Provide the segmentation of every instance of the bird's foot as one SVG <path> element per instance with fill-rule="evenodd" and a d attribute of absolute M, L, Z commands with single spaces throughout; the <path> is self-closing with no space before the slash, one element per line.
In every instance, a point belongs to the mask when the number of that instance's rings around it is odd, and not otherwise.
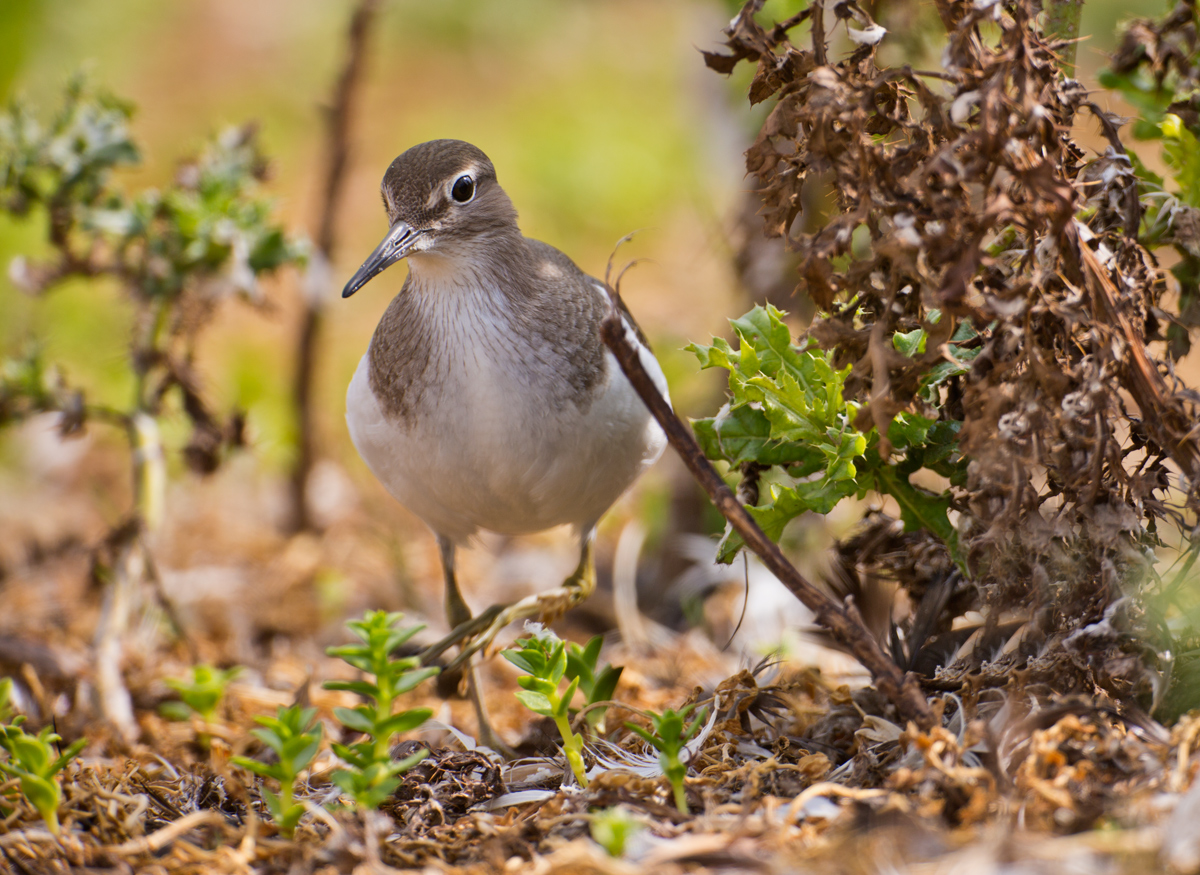
<path fill-rule="evenodd" d="M 585 599 L 594 587 L 587 584 L 591 582 L 578 573 L 566 580 L 561 587 L 531 595 L 509 605 L 495 605 L 483 612 L 477 617 L 455 629 L 448 637 L 425 652 L 436 651 L 434 655 L 439 654 L 453 643 L 462 643 L 460 651 L 448 665 L 446 670 L 452 670 L 463 664 L 474 654 L 488 647 L 503 628 L 511 623 L 521 620 L 534 619 L 544 623 L 552 622 Z"/>
<path fill-rule="evenodd" d="M 420 653 L 421 664 L 429 665 L 452 646 L 468 640 L 483 630 L 487 629 L 498 614 L 505 610 L 506 606 L 502 605 L 494 605 L 479 614 L 459 624 L 445 637 Z M 450 671 L 462 664 L 464 660 L 459 658 L 449 665 L 445 667 L 444 671 Z"/>

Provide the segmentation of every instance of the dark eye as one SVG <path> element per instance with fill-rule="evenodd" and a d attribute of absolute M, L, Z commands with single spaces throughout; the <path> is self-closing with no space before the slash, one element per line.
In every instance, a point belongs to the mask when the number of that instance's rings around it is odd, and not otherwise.
<path fill-rule="evenodd" d="M 471 200 L 475 192 L 475 182 L 470 175 L 465 175 L 458 178 L 452 187 L 451 194 L 455 201 L 461 203 L 465 203 Z"/>

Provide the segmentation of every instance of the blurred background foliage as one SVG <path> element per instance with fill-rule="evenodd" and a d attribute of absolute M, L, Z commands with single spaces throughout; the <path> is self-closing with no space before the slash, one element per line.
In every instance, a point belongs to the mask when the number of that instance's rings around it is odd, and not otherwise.
<path fill-rule="evenodd" d="M 728 0 L 390 0 L 381 6 L 351 133 L 353 152 L 340 213 L 341 233 L 331 284 L 338 288 L 386 231 L 377 184 L 392 157 L 417 142 L 445 136 L 470 140 L 488 152 L 521 215 L 523 231 L 565 250 L 587 271 L 600 275 L 618 238 L 644 228 L 616 259 L 646 258 L 624 283 L 623 293 L 657 347 L 680 412 L 702 417 L 715 411 L 723 384 L 718 374 L 701 374 L 684 344 L 729 333 L 726 318 L 746 311 L 749 300 L 733 269 L 732 227 L 743 202 L 742 153 L 758 129 L 765 108 L 746 106 L 747 69 L 725 82 L 705 70 L 698 49 L 712 49 L 739 3 Z M 224 126 L 257 120 L 271 172 L 262 190 L 275 199 L 279 218 L 292 233 L 314 233 L 324 147 L 324 111 L 343 60 L 351 2 L 326 0 L 5 0 L 0 3 L 0 99 L 21 98 L 43 113 L 57 104 L 64 83 L 78 71 L 137 107 L 131 127 L 144 161 L 118 174 L 118 184 L 130 191 L 168 184 L 179 163 Z M 245 409 L 256 476 L 278 480 L 293 457 L 296 444 L 289 396 L 294 342 L 304 290 L 299 272 L 266 281 L 263 305 L 226 305 L 201 340 L 197 365 L 216 410 Z M 0 359 L 34 340 L 96 404 L 121 403 L 131 390 L 127 362 L 133 311 L 113 283 L 74 280 L 40 297 L 29 296 L 0 274 Z M 404 277 L 397 272 L 350 301 L 330 301 L 317 367 L 318 444 L 323 457 L 335 461 L 371 508 L 421 529 L 389 501 L 352 450 L 343 425 L 344 389 L 385 305 Z M 936 62 L 942 33 L 930 4 L 903 2 L 876 6 L 876 18 L 889 27 L 883 57 Z M 1079 77 L 1092 90 L 1121 16 L 1161 14 L 1167 4 L 1154 0 L 1134 10 L 1117 0 L 1089 0 L 1085 6 Z M 48 254 L 42 223 L 0 217 L 0 264 Z M 40 470 L 27 464 L 11 434 L 0 434 L 0 491 L 15 496 L 37 487 Z M 667 462 L 651 478 L 644 506 L 663 508 L 674 466 Z M 795 0 L 769 0 L 760 19 L 783 19 L 799 8 Z M 90 486 L 111 524 L 121 506 L 98 481 Z M 844 27 L 832 35 L 835 54 L 849 51 Z M 25 511 L 0 501 L 0 520 Z M 1102 150 L 1098 132 L 1089 129 L 1081 140 Z M 187 438 L 183 428 L 166 436 L 178 448 Z"/>
<path fill-rule="evenodd" d="M 722 10 L 709 4 L 560 3 L 524 2 L 385 3 L 370 48 L 366 81 L 352 135 L 355 151 L 341 217 L 343 251 L 336 254 L 334 283 L 348 274 L 386 228 L 377 193 L 378 180 L 392 157 L 414 142 L 452 136 L 476 142 L 490 154 L 522 215 L 524 230 L 567 251 L 593 273 L 601 271 L 614 241 L 631 230 L 648 227 L 632 254 L 654 258 L 653 284 L 670 283 L 692 299 L 717 285 L 700 271 L 714 268 L 722 212 L 737 184 L 740 129 L 717 140 L 694 132 L 716 127 L 706 118 L 726 96 L 705 74 L 692 47 L 718 32 Z M 350 4 L 321 2 L 41 3 L 19 1 L 0 7 L 0 32 L 19 49 L 6 52 L 0 93 L 18 94 L 34 106 L 54 106 L 64 81 L 76 69 L 137 106 L 132 129 L 144 152 L 143 164 L 123 175 L 128 187 L 165 184 L 178 161 L 218 128 L 254 119 L 261 123 L 261 145 L 273 162 L 270 186 L 286 224 L 299 232 L 312 229 L 322 147 L 322 108 L 340 66 Z M 259 456 L 273 468 L 286 464 L 293 443 L 287 406 L 287 339 L 298 286 L 294 276 L 278 286 L 267 309 L 251 315 L 241 310 L 212 332 L 203 368 L 218 406 L 240 405 L 249 411 Z M 6 351 L 32 335 L 102 402 L 122 394 L 128 317 L 115 293 L 76 283 L 35 301 L 0 278 L 0 342 Z M 403 280 L 399 273 L 367 299 L 332 308 L 319 381 L 327 442 L 346 444 L 340 422 L 342 392 L 388 294 Z M 19 253 L 44 254 L 38 226 L 6 220 L 0 226 L 0 263 Z M 711 312 L 708 321 L 677 325 L 665 347 L 679 347 L 688 333 L 720 330 L 718 307 L 688 308 L 688 313 Z M 655 298 L 641 278 L 629 285 L 631 299 Z"/>

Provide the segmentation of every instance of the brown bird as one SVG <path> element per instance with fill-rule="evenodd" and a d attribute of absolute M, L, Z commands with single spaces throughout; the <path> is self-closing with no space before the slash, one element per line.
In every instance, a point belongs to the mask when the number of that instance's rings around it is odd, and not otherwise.
<path fill-rule="evenodd" d="M 454 631 L 424 654 L 431 659 L 456 642 L 463 645 L 454 666 L 489 644 L 502 627 L 518 619 L 556 617 L 589 596 L 596 587 L 592 546 L 597 520 L 664 450 L 665 437 L 599 337 L 599 327 L 610 306 L 606 288 L 556 248 L 522 235 L 514 208 L 485 153 L 458 140 L 436 140 L 412 147 L 391 163 L 380 187 L 391 230 L 344 287 L 343 298 L 351 295 L 392 264 L 407 258 L 409 276 L 386 310 L 351 381 L 347 396 L 347 424 L 356 449 L 389 492 L 430 527 L 438 540 L 444 573 L 446 615 Z M 506 605 L 494 605 L 473 618 L 455 576 L 455 550 L 481 529 L 514 536 L 536 532 L 569 523 L 580 536 L 580 564 L 561 586 Z M 625 313 L 627 335 L 638 344 L 643 363 L 666 396 L 665 378 L 632 318 Z M 486 720 L 472 674 L 472 691 L 485 743 L 496 740 Z"/>

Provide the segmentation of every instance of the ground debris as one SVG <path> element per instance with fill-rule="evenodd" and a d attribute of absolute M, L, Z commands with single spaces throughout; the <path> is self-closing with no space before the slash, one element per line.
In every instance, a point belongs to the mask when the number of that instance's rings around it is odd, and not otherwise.
<path fill-rule="evenodd" d="M 338 790 L 328 782 L 330 760 L 320 756 L 297 790 L 310 808 L 290 842 L 279 836 L 261 800 L 262 783 L 228 764 L 229 746 L 216 741 L 206 755 L 183 747 L 169 760 L 145 743 L 112 757 L 87 754 L 64 773 L 63 838 L 53 838 L 30 806 L 10 795 L 10 813 L 0 825 L 0 858 L 15 872 L 65 871 L 63 867 L 104 867 L 142 871 L 232 873 L 384 871 L 381 867 L 447 872 L 502 872 L 753 871 L 875 872 L 885 859 L 900 872 L 948 872 L 969 860 L 1024 861 L 1033 872 L 1067 859 L 1084 872 L 1137 872 L 1160 852 L 1183 861 L 1192 850 L 1156 827 L 1174 811 L 1187 812 L 1199 766 L 1200 720 L 1188 716 L 1169 732 L 1142 713 L 1123 715 L 1103 700 L 1081 697 L 1055 699 L 995 690 L 976 696 L 945 695 L 933 702 L 941 723 L 927 733 L 897 724 L 891 709 L 870 689 L 850 690 L 812 670 L 762 668 L 737 672 L 708 690 L 675 690 L 676 702 L 688 698 L 713 710 L 695 744 L 687 784 L 691 816 L 674 810 L 668 785 L 639 738 L 619 727 L 588 743 L 597 765 L 587 791 L 572 785 L 561 754 L 503 764 L 486 751 L 434 746 L 378 813 L 337 807 Z M 594 838 L 597 822 L 619 811 L 635 824 L 618 856 L 609 856 Z M 252 721 L 235 709 L 222 734 L 243 750 Z M 426 741 L 399 745 L 399 757 Z"/>

